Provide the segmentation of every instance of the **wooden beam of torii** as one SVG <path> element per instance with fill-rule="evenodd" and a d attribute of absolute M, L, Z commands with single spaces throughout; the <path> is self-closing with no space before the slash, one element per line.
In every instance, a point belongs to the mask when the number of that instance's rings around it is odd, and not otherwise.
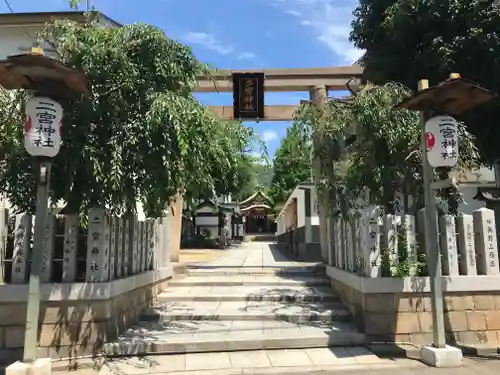
<path fill-rule="evenodd" d="M 310 68 L 272 69 L 250 70 L 213 70 L 210 77 L 198 77 L 198 83 L 197 92 L 233 92 L 232 74 L 248 72 L 256 73 L 260 72 L 265 74 L 265 79 L 264 88 L 266 92 L 290 92 L 305 91 L 309 92 L 314 86 L 326 86 L 327 90 L 346 90 L 346 85 L 350 78 L 362 79 L 363 68 L 357 64 L 349 66 Z M 265 118 L 259 119 L 263 121 L 285 121 L 293 119 L 293 115 L 298 105 L 279 105 L 265 106 Z M 208 106 L 219 118 L 226 120 L 233 120 L 233 106 Z"/>

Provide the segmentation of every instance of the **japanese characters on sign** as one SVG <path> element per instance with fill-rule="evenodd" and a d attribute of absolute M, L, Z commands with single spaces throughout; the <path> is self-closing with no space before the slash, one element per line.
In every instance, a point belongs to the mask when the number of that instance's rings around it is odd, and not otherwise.
<path fill-rule="evenodd" d="M 109 280 L 109 247 L 110 237 L 109 218 L 103 209 L 91 208 L 88 215 L 88 227 L 87 250 L 87 271 L 86 278 L 87 282 L 101 282 Z"/>
<path fill-rule="evenodd" d="M 425 125 L 425 136 L 427 155 L 427 159 L 430 165 L 435 168 L 440 167 L 451 167 L 455 166 L 458 160 L 458 124 L 456 120 L 449 116 L 437 116 L 428 120 Z"/>
<path fill-rule="evenodd" d="M 44 231 L 44 239 L 42 251 L 42 256 L 41 271 L 40 278 L 42 282 L 50 282 L 52 275 L 53 258 L 54 246 L 54 239 L 56 223 L 56 219 L 54 215 L 47 215 Z"/>
<path fill-rule="evenodd" d="M 476 254 L 475 235 L 473 225 L 473 216 L 471 215 L 463 214 L 457 217 L 457 224 L 458 246 L 459 254 L 460 252 L 459 266 L 461 274 L 466 275 L 477 275 L 477 263 Z"/>
<path fill-rule="evenodd" d="M 488 255 L 488 263 L 491 268 L 498 268 L 497 259 L 497 255 L 496 240 L 496 236 L 494 224 L 492 218 L 486 218 L 486 251 Z"/>
<path fill-rule="evenodd" d="M 365 231 L 367 232 L 367 239 L 365 247 L 367 253 L 365 261 L 365 267 L 364 274 L 369 277 L 380 277 L 380 232 L 379 213 L 376 208 L 372 208 L 365 214 L 367 217 L 366 223 L 367 223 Z"/>
<path fill-rule="evenodd" d="M 264 110 L 264 80 L 265 78 L 263 73 L 238 73 L 233 75 L 233 99 L 234 119 L 257 119 L 265 117 Z"/>
<path fill-rule="evenodd" d="M 53 157 L 57 155 L 60 149 L 62 126 L 62 119 L 63 111 L 61 105 L 57 102 L 49 98 L 43 97 L 32 97 L 26 104 L 26 119 L 24 131 L 24 143 L 26 151 L 32 156 Z"/>
<path fill-rule="evenodd" d="M 12 284 L 22 284 L 26 282 L 27 276 L 27 265 L 28 253 L 30 246 L 30 244 L 32 217 L 26 214 L 18 214 L 15 218 L 15 222 L 13 243 L 14 245 L 12 259 Z"/>
<path fill-rule="evenodd" d="M 497 237 L 495 225 L 495 215 L 494 211 L 483 207 L 483 208 L 473 211 L 473 224 L 476 237 L 477 268 L 478 274 L 487 275 L 500 275 L 500 270 L 498 262 Z"/>
<path fill-rule="evenodd" d="M 441 235 L 441 247 L 444 257 L 444 274 L 448 276 L 459 276 L 458 254 L 457 250 L 456 231 L 456 227 L 455 220 L 454 216 L 450 215 L 444 215 L 440 217 Z"/>
<path fill-rule="evenodd" d="M 64 219 L 64 235 L 63 258 L 63 281 L 68 282 L 74 281 L 76 274 L 76 266 L 77 246 L 78 224 L 78 219 L 77 215 L 67 215 Z"/>

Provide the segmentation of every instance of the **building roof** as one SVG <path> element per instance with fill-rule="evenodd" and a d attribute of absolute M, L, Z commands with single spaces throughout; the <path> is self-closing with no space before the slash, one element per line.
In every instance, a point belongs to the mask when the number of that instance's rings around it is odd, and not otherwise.
<path fill-rule="evenodd" d="M 66 19 L 78 22 L 85 22 L 87 12 L 81 11 L 62 11 L 60 12 L 39 12 L 17 13 L 0 13 L 0 26 L 16 26 L 21 25 L 25 26 L 30 25 L 38 25 L 47 23 L 55 19 Z M 90 11 L 91 15 L 105 22 L 108 22 L 116 27 L 121 27 L 123 25 L 104 14 L 97 11 Z"/>
<path fill-rule="evenodd" d="M 249 202 L 256 198 L 256 197 L 260 195 L 265 200 L 269 202 L 271 202 L 271 200 L 268 196 L 264 194 L 262 190 L 259 189 L 252 195 L 244 200 L 240 202 L 240 205 L 244 205 L 244 204 Z"/>

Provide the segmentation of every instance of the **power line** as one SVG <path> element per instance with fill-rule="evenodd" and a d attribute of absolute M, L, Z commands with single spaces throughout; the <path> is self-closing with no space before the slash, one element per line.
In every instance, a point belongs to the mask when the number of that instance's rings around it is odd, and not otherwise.
<path fill-rule="evenodd" d="M 9 0 L 4 0 L 4 1 L 6 5 L 12 14 L 13 12 L 14 14 L 14 12 L 11 6 L 8 1 Z"/>
<path fill-rule="evenodd" d="M 34 45 L 36 45 L 37 44 L 27 30 L 23 25 L 20 25 L 24 32 L 27 36 L 29 41 Z M 8 0 L 4 0 L 4 2 L 12 14 L 16 14 L 15 13 L 13 9 Z"/>

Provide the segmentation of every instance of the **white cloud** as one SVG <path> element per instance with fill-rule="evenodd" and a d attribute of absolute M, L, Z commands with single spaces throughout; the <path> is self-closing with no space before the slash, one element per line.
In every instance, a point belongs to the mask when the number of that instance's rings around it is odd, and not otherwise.
<path fill-rule="evenodd" d="M 288 10 L 284 11 L 290 15 L 297 17 L 301 17 L 302 15 L 299 11 L 293 10 L 288 9 Z"/>
<path fill-rule="evenodd" d="M 254 53 L 250 52 L 243 52 L 238 55 L 238 59 L 241 60 L 248 60 L 255 59 L 256 57 Z"/>
<path fill-rule="evenodd" d="M 263 141 L 267 143 L 268 142 L 272 141 L 278 138 L 276 131 L 271 130 L 267 130 L 263 132 L 262 137 Z"/>
<path fill-rule="evenodd" d="M 226 55 L 230 54 L 234 52 L 234 46 L 224 44 L 217 39 L 214 35 L 202 32 L 189 32 L 180 38 L 187 43 L 193 44 L 197 44 L 222 55 Z"/>
<path fill-rule="evenodd" d="M 189 32 L 180 38 L 186 43 L 199 45 L 209 50 L 213 51 L 222 55 L 237 55 L 238 60 L 248 60 L 255 59 L 256 55 L 251 52 L 239 52 L 233 45 L 224 43 L 217 39 L 215 35 L 203 32 Z"/>
<path fill-rule="evenodd" d="M 315 31 L 317 39 L 323 43 L 332 51 L 343 59 L 343 63 L 354 63 L 363 53 L 363 51 L 356 49 L 349 40 L 349 35 L 351 28 L 350 24 L 353 19 L 352 12 L 355 8 L 357 4 L 357 0 L 274 0 L 274 4 L 288 14 L 296 13 L 301 15 L 300 20 L 300 24 L 310 26 Z"/>

